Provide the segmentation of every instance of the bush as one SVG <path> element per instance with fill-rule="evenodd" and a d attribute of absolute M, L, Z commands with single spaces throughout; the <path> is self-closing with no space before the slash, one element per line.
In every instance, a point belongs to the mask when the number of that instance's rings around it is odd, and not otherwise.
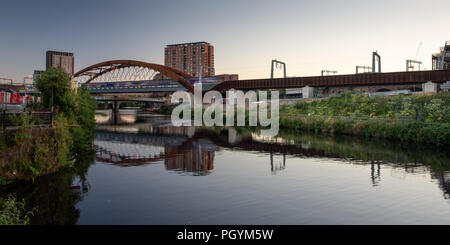
<path fill-rule="evenodd" d="M 80 127 L 75 127 L 71 128 L 70 132 L 73 140 L 71 147 L 71 151 L 77 154 L 86 149 L 92 147 L 92 142 L 94 138 L 94 132 L 96 124 L 95 121 L 95 114 L 96 102 L 92 96 L 90 96 L 89 91 L 84 88 L 79 88 L 75 100 L 76 104 L 75 108 L 75 123 Z"/>
<path fill-rule="evenodd" d="M 30 222 L 30 218 L 37 210 L 37 206 L 30 211 L 26 211 L 25 206 L 25 201 L 18 201 L 10 195 L 6 200 L 0 199 L 0 225 L 28 225 Z"/>
<path fill-rule="evenodd" d="M 407 96 L 401 95 L 392 97 L 376 96 L 370 96 L 366 94 L 348 92 L 340 95 L 331 97 L 317 101 L 309 102 L 298 102 L 293 105 L 281 106 L 281 113 L 290 114 L 305 114 L 318 115 L 341 116 L 359 117 L 380 118 L 399 118 L 408 119 L 432 123 L 434 122 L 445 123 L 450 123 L 450 93 L 446 92 L 442 92 L 431 95 L 419 96 Z"/>

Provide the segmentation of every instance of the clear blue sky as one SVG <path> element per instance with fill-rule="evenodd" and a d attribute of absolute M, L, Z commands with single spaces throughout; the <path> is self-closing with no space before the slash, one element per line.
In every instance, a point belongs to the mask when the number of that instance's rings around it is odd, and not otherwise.
<path fill-rule="evenodd" d="M 216 73 L 238 73 L 241 79 L 270 77 L 270 60 L 276 58 L 287 63 L 287 76 L 319 75 L 322 69 L 338 70 L 340 74 L 353 73 L 356 65 L 371 65 L 371 53 L 377 49 L 381 55 L 383 71 L 405 71 L 405 60 L 414 58 L 419 43 L 424 42 L 417 58 L 424 62 L 424 67 L 431 69 L 431 53 L 436 53 L 446 40 L 450 40 L 450 0 L 406 1 L 364 0 L 336 1 L 327 0 L 305 1 L 228 0 L 224 1 L 205 0 L 125 1 L 48 1 L 29 1 L 2 1 L 0 19 L 0 77 L 8 77 L 20 82 L 35 69 L 45 69 L 45 50 L 52 50 L 75 52 L 75 70 L 103 61 L 113 59 L 133 59 L 162 64 L 164 60 L 164 47 L 168 44 L 197 41 L 207 41 L 215 46 L 215 59 Z M 275 75 L 282 76 L 280 69 Z"/>

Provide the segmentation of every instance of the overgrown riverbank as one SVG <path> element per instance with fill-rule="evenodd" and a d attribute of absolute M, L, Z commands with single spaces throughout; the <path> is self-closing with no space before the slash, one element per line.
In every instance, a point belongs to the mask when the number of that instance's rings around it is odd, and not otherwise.
<path fill-rule="evenodd" d="M 91 149 L 94 136 L 95 124 L 94 118 L 96 105 L 95 101 L 86 89 L 80 88 L 76 91 L 69 89 L 69 76 L 59 68 L 57 69 L 50 69 L 42 74 L 37 81 L 36 87 L 41 93 L 42 102 L 40 106 L 44 109 L 49 110 L 53 107 L 56 115 L 52 125 L 35 125 L 36 120 L 26 114 L 22 114 L 14 120 L 14 128 L 5 130 L 0 138 L 0 178 L 10 180 L 33 180 L 37 177 L 57 171 L 61 166 L 66 166 L 75 160 L 80 152 Z"/>
<path fill-rule="evenodd" d="M 25 113 L 15 119 L 15 127 L 7 129 L 1 132 L 0 143 L 0 185 L 23 181 L 34 181 L 39 177 L 54 173 L 64 167 L 73 167 L 82 153 L 92 150 L 92 143 L 94 138 L 96 102 L 86 89 L 82 88 L 75 90 L 70 89 L 69 76 L 60 68 L 51 68 L 39 76 L 36 85 L 41 94 L 42 102 L 39 109 L 49 110 L 54 109 L 55 117 L 51 125 L 35 125 L 36 121 Z"/>
<path fill-rule="evenodd" d="M 309 102 L 297 102 L 296 104 L 284 105 L 280 107 L 280 128 L 293 129 L 299 132 L 312 132 L 316 134 L 333 135 L 353 135 L 368 138 L 372 137 L 386 139 L 398 140 L 404 142 L 424 143 L 432 145 L 445 146 L 450 145 L 450 93 L 444 92 L 430 95 L 412 96 L 401 95 L 392 97 L 380 96 L 370 96 L 366 94 L 349 92 L 325 99 Z M 165 106 L 154 112 L 166 115 L 171 115 L 174 106 Z M 248 110 L 245 115 L 245 121 L 248 126 Z"/>
<path fill-rule="evenodd" d="M 17 129 L 7 130 L 3 132 L 0 141 L 1 148 L 0 153 L 0 181 L 33 180 L 39 176 L 51 173 L 63 166 L 70 164 L 70 134 L 69 129 L 65 127 L 66 121 L 63 117 L 58 117 L 54 123 L 54 127 L 36 126 L 30 124 L 30 119 L 25 115 L 23 115 Z"/>
<path fill-rule="evenodd" d="M 450 145 L 450 93 L 443 92 L 432 95 L 416 96 L 401 96 L 390 97 L 370 96 L 366 94 L 349 93 L 313 102 L 299 102 L 293 105 L 282 106 L 280 112 L 280 127 L 294 129 L 298 131 L 306 131 L 318 134 L 341 135 L 356 135 L 368 138 L 373 137 L 398 140 L 406 142 L 424 143 L 443 146 Z"/>

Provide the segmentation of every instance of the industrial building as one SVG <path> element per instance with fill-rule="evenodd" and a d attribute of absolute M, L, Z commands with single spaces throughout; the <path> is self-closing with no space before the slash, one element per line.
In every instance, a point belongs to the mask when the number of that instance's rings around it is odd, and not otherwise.
<path fill-rule="evenodd" d="M 438 53 L 432 54 L 432 70 L 450 70 L 450 41 L 446 41 L 444 46 L 440 48 L 440 52 Z"/>

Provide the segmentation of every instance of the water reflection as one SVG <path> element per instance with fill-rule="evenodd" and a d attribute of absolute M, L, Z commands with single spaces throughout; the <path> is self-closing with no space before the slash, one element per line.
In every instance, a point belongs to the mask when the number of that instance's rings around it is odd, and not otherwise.
<path fill-rule="evenodd" d="M 377 161 L 372 160 L 371 163 L 371 175 L 372 185 L 374 186 L 378 186 L 381 179 L 380 166 L 380 161 L 377 160 Z M 376 167 L 376 171 L 375 169 Z"/>
<path fill-rule="evenodd" d="M 322 158 L 331 159 L 349 164 L 363 165 L 370 164 L 370 181 L 374 187 L 379 186 L 382 180 L 381 175 L 381 166 L 386 165 L 393 169 L 400 169 L 407 174 L 424 173 L 429 173 L 433 179 L 437 180 L 445 198 L 449 199 L 449 177 L 450 163 L 448 153 L 426 148 L 422 146 L 411 146 L 405 148 L 395 143 L 383 141 L 365 141 L 358 138 L 348 137 L 335 138 L 312 135 L 299 135 L 283 129 L 277 137 L 263 137 L 256 131 L 239 128 L 172 127 L 168 118 L 159 117 L 155 118 L 147 118 L 146 122 L 129 126 L 115 126 L 107 125 L 99 126 L 95 143 L 97 148 L 97 160 L 121 166 L 132 166 L 159 163 L 163 163 L 167 170 L 193 175 L 209 175 L 214 169 L 215 154 L 222 149 L 228 149 L 267 154 L 267 159 L 272 175 L 286 170 L 287 158 Z M 104 143 L 109 141 L 109 145 Z"/>
<path fill-rule="evenodd" d="M 282 161 L 278 162 L 277 163 L 276 161 L 274 165 L 274 153 L 272 151 L 270 154 L 270 160 L 271 172 L 272 174 L 276 174 L 276 173 L 285 169 L 286 167 L 286 154 L 282 154 Z"/>
<path fill-rule="evenodd" d="M 14 196 L 18 200 L 24 200 L 26 204 L 26 209 L 30 210 L 36 207 L 38 211 L 31 218 L 30 223 L 33 224 L 45 225 L 49 224 L 54 225 L 72 225 L 77 224 L 81 212 L 75 206 L 82 201 L 89 190 L 90 186 L 86 179 L 87 172 L 94 159 L 94 152 L 86 152 L 86 154 L 78 159 L 74 166 L 63 169 L 54 174 L 41 177 L 36 179 L 34 183 L 24 182 L 20 182 L 13 185 L 1 188 L 0 197 L 6 197 L 10 195 Z"/>
<path fill-rule="evenodd" d="M 347 137 L 335 138 L 305 134 L 301 135 L 283 129 L 277 137 L 262 137 L 258 131 L 241 128 L 173 127 L 169 118 L 155 115 L 141 115 L 134 119 L 137 123 L 122 125 L 98 124 L 94 144 L 96 151 L 86 155 L 74 167 L 38 179 L 35 184 L 21 183 L 0 191 L 1 197 L 11 194 L 25 199 L 30 208 L 38 205 L 39 213 L 32 219 L 32 224 L 71 224 L 84 223 L 154 223 L 185 224 L 191 222 L 198 224 L 207 224 L 212 219 L 216 219 L 213 223 L 278 223 L 312 223 L 329 224 L 339 219 L 341 223 L 368 223 L 372 220 L 384 223 L 377 218 L 384 215 L 377 210 L 382 205 L 389 215 L 406 212 L 418 220 L 430 210 L 440 210 L 442 217 L 435 215 L 432 221 L 449 221 L 450 217 L 440 202 L 450 199 L 450 157 L 448 152 L 411 145 L 406 147 L 387 141 L 366 141 L 359 138 Z M 425 179 L 408 182 L 404 179 L 415 176 L 430 176 L 433 181 L 433 190 L 429 189 Z M 424 199 L 418 199 L 415 195 L 426 194 L 435 190 L 437 195 L 431 194 Z M 424 205 L 423 210 L 416 211 L 415 200 Z M 399 203 L 412 206 L 395 207 Z M 272 211 L 279 205 L 283 206 L 280 210 Z M 352 212 L 360 212 L 366 219 Z M 238 222 L 247 215 L 251 218 Z M 351 213 L 344 215 L 346 208 Z"/>
<path fill-rule="evenodd" d="M 197 175 L 207 175 L 214 167 L 214 152 L 220 150 L 218 146 L 212 143 L 209 139 L 192 137 L 187 137 L 190 133 L 189 128 L 179 127 L 159 127 L 155 128 L 146 126 L 146 130 L 152 133 L 142 133 L 136 134 L 127 132 L 123 132 L 121 128 L 117 129 L 116 127 L 105 128 L 97 131 L 96 138 L 94 144 L 97 151 L 96 160 L 103 162 L 125 167 L 143 165 L 164 162 L 166 169 L 182 172 L 188 172 Z"/>
<path fill-rule="evenodd" d="M 183 172 L 193 173 L 195 175 L 206 175 L 210 173 L 210 171 L 214 169 L 214 160 L 215 152 L 219 148 L 206 139 L 199 139 L 197 140 L 187 141 L 190 146 L 185 143 L 182 147 L 168 147 L 165 152 L 166 157 L 164 163 L 167 170 L 173 170 Z"/>
<path fill-rule="evenodd" d="M 115 124 L 124 125 L 131 124 L 135 123 L 137 119 L 139 119 L 137 116 L 137 111 L 135 110 L 131 110 L 121 109 L 119 114 L 117 116 L 117 123 Z M 114 124 L 113 110 L 97 110 L 96 112 L 95 119 L 98 125 L 99 124 Z"/>

